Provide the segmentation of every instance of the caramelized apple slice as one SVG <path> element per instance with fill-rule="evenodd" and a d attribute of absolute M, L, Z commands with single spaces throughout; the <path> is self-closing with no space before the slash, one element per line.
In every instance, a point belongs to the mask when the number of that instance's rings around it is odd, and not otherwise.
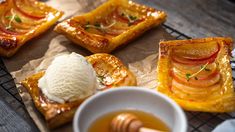
<path fill-rule="evenodd" d="M 41 11 L 39 7 L 38 10 L 35 10 L 35 7 L 37 6 L 32 7 L 32 5 L 31 5 L 26 4 L 28 3 L 24 1 L 26 0 L 13 0 L 14 6 L 15 4 L 16 9 L 24 15 L 33 19 L 42 19 L 46 17 L 46 13 L 48 13 L 42 10 Z M 38 3 L 37 1 L 33 1 L 34 3 L 33 5 L 37 5 Z"/>
<path fill-rule="evenodd" d="M 211 94 L 215 94 L 214 95 L 213 97 L 209 97 L 212 99 L 216 97 L 220 94 L 220 87 L 222 87 L 218 83 L 209 87 L 194 87 L 182 84 L 175 80 L 173 80 L 172 83 L 172 87 L 171 89 L 174 94 L 180 98 L 185 99 L 187 99 L 193 101 L 197 101 L 209 99 L 208 98 Z"/>
<path fill-rule="evenodd" d="M 172 58 L 173 61 L 179 63 L 187 65 L 200 65 L 208 63 L 206 62 L 210 63 L 214 62 L 217 55 L 217 53 L 214 54 L 208 58 L 201 59 L 195 60 L 197 59 L 187 59 L 182 57 L 176 56 L 178 55 L 173 55 Z"/>
<path fill-rule="evenodd" d="M 174 63 L 173 61 L 172 66 L 173 64 L 172 72 L 178 76 L 183 77 L 181 78 L 185 78 L 185 75 L 188 74 L 192 75 L 192 74 L 196 73 L 202 69 L 204 65 L 185 65 L 177 63 Z M 214 63 L 211 63 L 207 65 L 206 66 L 203 70 L 196 75 L 197 78 L 199 79 L 206 78 L 215 72 L 217 69 L 216 63 L 212 62 Z"/>
<path fill-rule="evenodd" d="M 220 48 L 220 46 L 216 43 L 218 42 L 209 42 L 205 44 L 194 44 L 182 45 L 178 47 L 173 49 L 172 53 L 175 57 L 176 54 L 176 56 L 191 60 L 205 60 L 210 58 L 214 55 L 217 54 Z"/>
<path fill-rule="evenodd" d="M 218 82 L 219 82 L 220 78 L 220 75 L 218 71 L 215 71 L 214 73 L 204 78 L 200 78 L 196 77 L 196 78 L 194 77 L 190 79 L 186 79 L 188 78 L 185 76 L 184 77 L 178 76 L 173 71 L 172 75 L 174 79 L 183 84 L 194 86 L 199 87 L 208 87 L 213 85 Z"/>

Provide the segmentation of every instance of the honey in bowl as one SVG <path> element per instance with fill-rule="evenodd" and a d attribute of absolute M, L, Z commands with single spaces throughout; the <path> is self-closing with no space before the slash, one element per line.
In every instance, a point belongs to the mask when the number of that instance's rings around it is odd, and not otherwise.
<path fill-rule="evenodd" d="M 123 113 L 129 113 L 134 115 L 143 123 L 143 127 L 145 127 L 153 129 L 160 130 L 158 131 L 170 132 L 170 130 L 166 124 L 159 119 L 153 115 L 152 114 L 141 111 L 135 110 L 120 110 L 122 111 L 117 111 L 106 114 L 99 118 L 94 121 L 90 126 L 88 130 L 88 132 L 97 132 L 98 129 L 101 132 L 112 132 L 111 129 L 111 123 L 114 118 L 119 115 Z"/>

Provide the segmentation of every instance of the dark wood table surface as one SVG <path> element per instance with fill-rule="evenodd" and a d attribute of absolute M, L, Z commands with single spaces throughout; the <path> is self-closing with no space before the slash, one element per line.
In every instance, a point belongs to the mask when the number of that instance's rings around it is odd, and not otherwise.
<path fill-rule="evenodd" d="M 229 36 L 235 39 L 235 4 L 228 0 L 144 0 L 147 5 L 166 11 L 168 15 L 168 16 L 166 24 L 167 25 L 191 37 L 195 38 L 199 37 L 222 36 Z M 139 1 L 144 1 L 142 0 L 136 0 Z"/>
<path fill-rule="evenodd" d="M 201 37 L 220 36 L 229 36 L 235 39 L 235 3 L 228 0 L 163 0 L 134 0 L 136 1 L 154 7 L 154 8 L 163 10 L 167 12 L 168 16 L 167 22 L 165 24 L 170 27 L 179 31 L 190 37 L 195 38 Z M 7 72 L 2 62 L 0 64 L 1 71 L 0 69 L 0 131 L 37 131 L 37 129 L 29 116 L 20 102 L 20 98 L 16 91 L 14 82 L 12 81 L 11 77 Z M 198 129 L 194 132 L 199 131 Z"/>

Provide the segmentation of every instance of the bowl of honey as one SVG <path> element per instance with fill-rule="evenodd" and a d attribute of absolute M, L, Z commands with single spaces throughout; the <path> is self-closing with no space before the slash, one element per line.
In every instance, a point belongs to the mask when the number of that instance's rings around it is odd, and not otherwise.
<path fill-rule="evenodd" d="M 73 122 L 73 126 L 74 132 L 151 132 L 187 132 L 187 122 L 186 117 L 183 111 L 173 100 L 166 96 L 156 91 L 141 87 L 120 87 L 113 89 L 107 90 L 103 92 L 98 93 L 91 97 L 86 100 L 78 109 L 75 114 Z"/>

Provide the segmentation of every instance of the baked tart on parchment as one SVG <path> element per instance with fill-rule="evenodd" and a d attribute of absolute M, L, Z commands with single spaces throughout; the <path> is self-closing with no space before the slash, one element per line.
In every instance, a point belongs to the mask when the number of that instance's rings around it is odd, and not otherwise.
<path fill-rule="evenodd" d="M 71 40 L 76 44 L 81 46 L 87 49 L 93 53 L 109 53 L 118 47 L 126 44 L 132 40 L 136 38 L 149 29 L 158 25 L 164 22 L 166 18 L 166 14 L 162 11 L 155 10 L 155 9 L 126 0 L 108 0 L 107 2 L 100 6 L 96 9 L 86 14 L 80 16 L 76 16 L 64 21 L 56 26 L 55 31 L 64 35 Z"/>
<path fill-rule="evenodd" d="M 43 3 L 36 0 L 3 0 L 0 4 L 0 18 L 1 16 L 0 25 L 0 55 L 2 56 L 9 57 L 15 54 L 20 47 L 24 45 L 27 41 L 39 35 L 44 32 L 52 26 L 63 14 L 63 13 L 57 10 L 50 7 Z"/>
<path fill-rule="evenodd" d="M 76 110 L 79 106 L 87 97 L 78 98 L 74 100 L 70 101 L 62 101 L 64 100 L 52 101 L 56 98 L 51 95 L 47 96 L 50 89 L 45 92 L 43 88 L 39 88 L 41 82 L 43 82 L 44 78 L 53 76 L 45 76 L 50 68 L 51 64 L 45 72 L 40 72 L 29 77 L 22 81 L 21 83 L 28 91 L 32 98 L 36 108 L 41 112 L 45 119 L 49 128 L 55 128 L 72 120 L 74 114 Z M 101 53 L 103 54 L 96 54 L 86 57 L 87 62 L 82 63 L 93 68 L 96 73 L 95 78 L 99 84 L 95 87 L 95 91 L 100 91 L 111 88 L 114 88 L 118 86 L 136 86 L 136 79 L 134 75 L 127 69 L 119 59 L 114 56 L 107 54 Z M 59 74 L 54 77 L 62 76 L 68 76 L 74 78 L 69 80 L 68 77 L 63 78 L 58 81 L 66 81 L 66 83 L 70 84 L 73 79 L 77 82 L 84 79 L 90 75 L 85 71 L 80 77 L 70 74 L 76 71 L 71 72 L 64 72 L 65 74 L 58 73 L 55 72 L 51 74 Z M 73 93 L 78 91 L 77 90 L 73 91 L 67 91 L 68 93 L 63 93 L 64 98 L 69 98 Z M 87 94 L 90 91 L 86 91 L 79 89 L 84 96 L 84 92 L 86 95 L 92 96 L 92 94 Z M 56 93 L 61 94 L 61 89 L 52 91 L 55 96 Z M 46 85 L 62 85 L 65 83 L 58 84 L 52 84 L 53 79 Z M 63 69 L 61 70 L 68 71 L 71 69 L 71 65 L 65 67 L 70 68 L 70 69 Z M 89 85 L 93 82 L 92 79 L 87 81 L 88 85 Z M 55 58 L 52 63 L 58 63 Z M 69 84 L 63 88 L 70 87 Z M 63 61 L 59 63 L 69 63 Z M 51 67 L 51 69 L 57 69 L 55 67 Z M 71 75 L 64 75 L 68 73 Z M 75 57 L 77 56 L 72 53 Z M 82 89 L 87 89 L 87 87 Z"/>
<path fill-rule="evenodd" d="M 232 77 L 232 72 L 230 62 L 231 52 L 233 41 L 231 38 L 215 37 L 213 38 L 194 39 L 188 40 L 182 40 L 164 41 L 160 42 L 159 56 L 158 67 L 158 85 L 157 90 L 167 95 L 173 99 L 181 106 L 186 110 L 192 111 L 215 112 L 228 112 L 235 111 L 235 95 Z"/>

